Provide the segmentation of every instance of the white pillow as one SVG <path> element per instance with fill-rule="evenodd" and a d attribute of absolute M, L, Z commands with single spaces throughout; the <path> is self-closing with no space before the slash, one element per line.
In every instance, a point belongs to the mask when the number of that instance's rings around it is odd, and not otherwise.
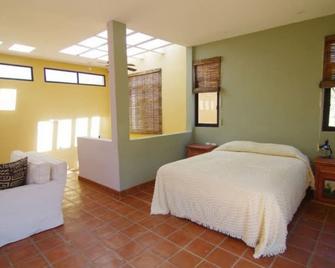
<path fill-rule="evenodd" d="M 263 154 L 270 155 L 287 157 L 291 157 L 299 159 L 309 164 L 308 158 L 296 148 L 292 146 L 280 144 L 264 143 L 260 143 L 249 141 L 232 141 L 221 145 L 214 150 L 219 151 L 223 151 L 242 152 L 246 152 Z"/>
<path fill-rule="evenodd" d="M 27 182 L 27 184 L 33 184 L 33 183 L 37 184 L 41 184 L 46 183 L 50 181 L 50 167 L 49 163 L 36 160 L 28 160 Z"/>
<path fill-rule="evenodd" d="M 35 159 L 48 163 L 50 166 L 50 179 L 52 180 L 56 180 L 60 178 L 63 178 L 67 176 L 67 164 L 65 161 L 56 159 L 44 153 L 39 153 L 35 152 L 31 151 L 33 152 L 27 152 L 28 158 Z"/>
<path fill-rule="evenodd" d="M 11 154 L 11 161 L 16 161 L 23 158 L 28 156 L 28 162 L 27 179 L 26 177 L 27 184 L 41 184 L 46 183 L 50 181 L 50 176 L 51 172 L 50 165 L 48 162 L 32 157 L 25 153 L 20 151 L 13 151 Z"/>

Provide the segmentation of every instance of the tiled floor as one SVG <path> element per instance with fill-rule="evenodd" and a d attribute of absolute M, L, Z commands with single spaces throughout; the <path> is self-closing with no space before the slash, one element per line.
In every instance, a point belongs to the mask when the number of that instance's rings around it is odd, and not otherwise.
<path fill-rule="evenodd" d="M 234 267 L 238 268 L 255 267 L 314 267 L 318 268 L 329 267 L 335 268 L 335 208 L 320 205 L 311 201 L 305 201 L 290 226 L 288 241 L 288 250 L 282 255 L 269 258 L 262 258 L 257 260 L 252 258 L 253 250 L 240 241 L 202 227 L 189 221 L 170 216 L 150 216 L 149 211 L 153 190 L 153 184 L 149 184 L 119 200 L 112 198 L 109 194 L 90 184 L 77 180 L 76 175 L 71 175 L 68 180 L 65 192 L 64 209 L 65 225 L 0 248 L 0 267 L 22 267 L 26 268 L 51 267 L 141 267 L 145 268 L 156 267 Z"/>

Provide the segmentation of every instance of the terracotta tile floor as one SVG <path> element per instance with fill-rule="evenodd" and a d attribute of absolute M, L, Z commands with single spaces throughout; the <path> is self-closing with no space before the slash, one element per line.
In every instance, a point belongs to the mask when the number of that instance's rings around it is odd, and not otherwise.
<path fill-rule="evenodd" d="M 15 267 L 33 268 L 44 267 L 141 267 L 145 268 L 156 267 L 234 267 L 238 268 L 269 267 L 313 267 L 317 268 L 330 267 L 335 268 L 335 208 L 321 205 L 309 200 L 304 201 L 289 227 L 288 248 L 286 252 L 278 256 L 269 258 L 253 259 L 253 250 L 240 241 L 202 227 L 189 221 L 170 216 L 150 216 L 149 213 L 154 184 L 149 184 L 121 199 L 117 199 L 93 185 L 86 182 L 78 181 L 77 176 L 73 174 L 68 177 L 63 205 L 65 222 L 63 226 L 37 234 L 31 237 L 5 246 L 0 249 L 0 268 Z"/>

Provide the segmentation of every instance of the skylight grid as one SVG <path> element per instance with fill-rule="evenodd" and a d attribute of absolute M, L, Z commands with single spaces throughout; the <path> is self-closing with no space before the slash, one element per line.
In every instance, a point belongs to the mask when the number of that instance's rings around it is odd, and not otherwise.
<path fill-rule="evenodd" d="M 108 38 L 108 34 L 106 30 L 102 32 L 101 32 L 98 34 L 96 35 L 99 37 L 106 39 Z"/>
<path fill-rule="evenodd" d="M 68 47 L 60 51 L 61 53 L 65 54 L 74 55 L 78 55 L 89 50 L 89 48 L 77 45 L 73 45 L 73 46 Z"/>
<path fill-rule="evenodd" d="M 139 32 L 138 32 L 127 36 L 126 39 L 127 44 L 130 45 L 134 46 L 149 40 L 153 39 L 153 37 L 149 35 L 144 34 Z"/>
<path fill-rule="evenodd" d="M 126 35 L 128 35 L 134 32 L 133 30 L 127 28 L 126 31 Z"/>
<path fill-rule="evenodd" d="M 161 39 L 155 38 L 149 35 L 126 28 L 126 37 L 127 55 L 128 57 L 139 58 L 143 59 L 143 54 L 150 52 L 161 54 L 165 54 L 165 47 L 173 44 L 169 42 Z M 108 32 L 105 30 L 74 45 L 63 49 L 59 51 L 61 53 L 88 58 L 106 62 L 108 61 L 108 45 L 107 41 L 108 37 Z"/>
<path fill-rule="evenodd" d="M 109 58 L 107 54 L 106 56 L 104 56 L 97 59 L 107 62 L 108 62 Z"/>
<path fill-rule="evenodd" d="M 105 44 L 105 45 L 98 47 L 98 49 L 103 51 L 108 52 L 108 44 Z"/>
<path fill-rule="evenodd" d="M 15 44 L 10 47 L 9 46 L 9 50 L 19 52 L 25 53 L 29 53 L 33 51 L 34 49 L 35 51 L 35 47 L 25 45 L 21 44 Z"/>
<path fill-rule="evenodd" d="M 99 50 L 95 49 L 91 49 L 93 50 L 90 50 L 82 54 L 80 54 L 80 57 L 83 57 L 92 59 L 96 59 L 100 57 L 105 56 L 107 53 L 104 51 Z"/>
<path fill-rule="evenodd" d="M 91 48 L 96 48 L 107 43 L 107 40 L 96 36 L 95 36 L 88 38 L 80 42 L 79 45 L 80 45 Z"/>
<path fill-rule="evenodd" d="M 159 39 L 156 39 L 149 41 L 141 44 L 137 46 L 144 49 L 150 50 L 165 46 L 169 44 L 170 44 L 170 43 L 164 40 Z"/>
<path fill-rule="evenodd" d="M 132 48 L 128 48 L 127 51 L 127 56 L 132 56 L 142 53 L 146 52 L 146 51 L 140 48 L 136 47 L 130 47 Z"/>

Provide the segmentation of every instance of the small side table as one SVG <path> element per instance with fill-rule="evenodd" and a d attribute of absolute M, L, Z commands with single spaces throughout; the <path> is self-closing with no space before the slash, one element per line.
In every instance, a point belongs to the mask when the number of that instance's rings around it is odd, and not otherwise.
<path fill-rule="evenodd" d="M 209 152 L 216 148 L 217 146 L 218 145 L 214 145 L 198 144 L 191 144 L 186 147 L 187 152 L 187 157 L 190 157 L 205 153 Z"/>
<path fill-rule="evenodd" d="M 315 194 L 315 199 L 319 201 L 335 205 L 335 159 L 323 158 L 320 157 L 315 160 L 315 185 L 316 189 Z"/>

